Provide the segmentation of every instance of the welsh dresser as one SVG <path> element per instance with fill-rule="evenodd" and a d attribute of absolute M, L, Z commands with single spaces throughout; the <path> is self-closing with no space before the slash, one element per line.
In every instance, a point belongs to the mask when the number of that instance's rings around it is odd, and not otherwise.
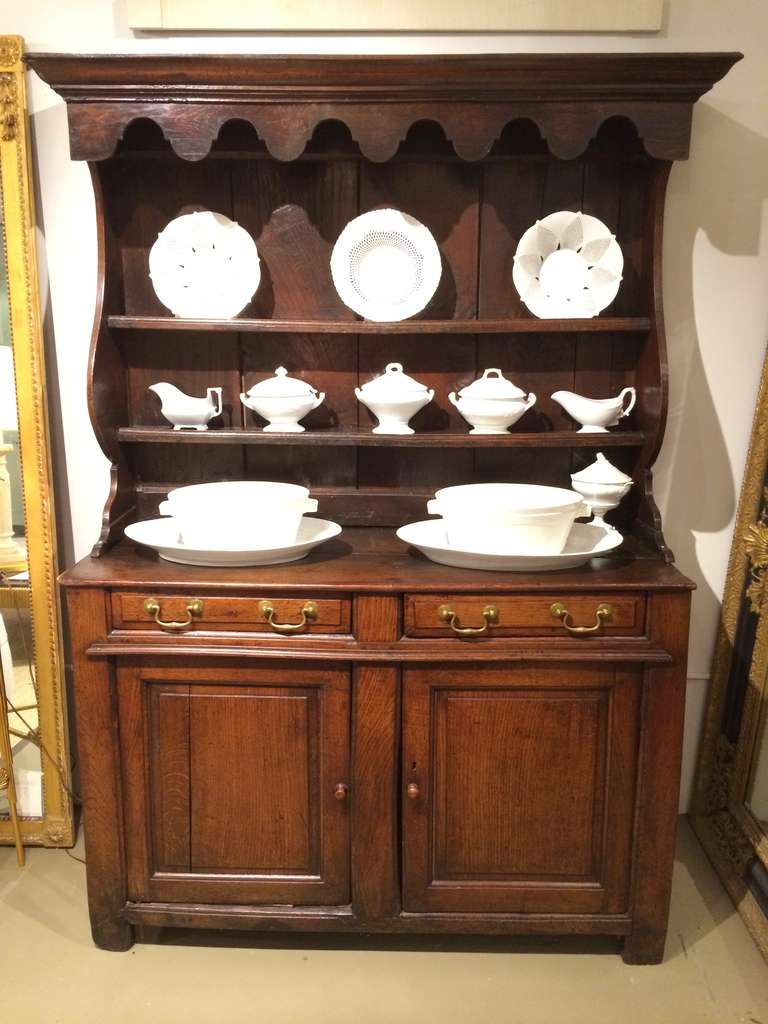
<path fill-rule="evenodd" d="M 664 194 L 672 162 L 687 158 L 693 103 L 731 68 L 739 54 L 635 54 L 444 57 L 200 57 L 31 55 L 29 63 L 67 102 L 72 158 L 89 162 L 96 199 L 99 249 L 98 295 L 90 361 L 89 400 L 94 430 L 111 464 L 111 487 L 94 553 L 64 574 L 71 631 L 92 927 L 98 946 L 122 951 L 160 927 L 399 933 L 580 933 L 618 936 L 627 963 L 660 961 L 667 924 L 679 779 L 691 584 L 674 568 L 653 496 L 651 471 L 666 425 L 667 375 L 661 289 Z M 634 478 L 634 488 L 611 519 L 627 538 L 619 554 L 563 573 L 520 574 L 457 570 L 428 562 L 394 538 L 395 527 L 426 516 L 426 501 L 440 486 L 488 479 L 569 485 L 569 474 L 592 461 L 598 448 Z M 343 535 L 294 565 L 227 570 L 173 565 L 123 539 L 125 524 L 154 515 L 168 489 L 186 482 L 250 478 L 302 482 L 320 499 L 320 513 L 344 525 Z M 431 304 L 413 321 L 363 322 L 339 301 L 328 273 L 331 247 L 348 220 L 383 204 L 402 209 L 427 225 L 440 245 L 444 274 Z M 176 319 L 157 302 L 148 275 L 148 250 L 169 219 L 197 208 L 225 213 L 252 233 L 262 260 L 262 282 L 249 308 L 228 322 Z M 537 320 L 526 311 L 511 281 L 516 241 L 537 218 L 559 209 L 586 211 L 610 225 L 625 255 L 623 282 L 613 305 L 591 320 Z M 506 437 L 471 435 L 446 396 L 490 366 L 499 368 L 540 399 Z M 378 436 L 353 390 L 395 360 L 437 393 L 408 436 Z M 237 396 L 281 364 L 327 394 L 302 434 L 267 434 Z M 549 395 L 560 387 L 602 398 L 630 383 L 639 395 L 628 425 L 601 436 L 582 434 Z M 198 395 L 208 386 L 224 387 L 224 414 L 207 433 L 173 432 L 146 387 L 160 379 Z"/>

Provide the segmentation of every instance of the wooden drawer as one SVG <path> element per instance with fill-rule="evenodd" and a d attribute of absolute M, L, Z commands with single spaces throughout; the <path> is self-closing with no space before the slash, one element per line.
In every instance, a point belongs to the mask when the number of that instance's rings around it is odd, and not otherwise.
<path fill-rule="evenodd" d="M 261 633 L 276 636 L 294 637 L 309 634 L 351 634 L 351 602 L 349 596 L 318 597 L 312 594 L 263 594 L 247 596 L 137 592 L 115 592 L 112 596 L 112 631 L 148 631 L 173 635 L 186 635 L 210 632 Z M 271 616 L 265 602 L 272 608 Z M 163 626 L 162 622 L 178 624 Z"/>
<path fill-rule="evenodd" d="M 546 594 L 526 595 L 406 594 L 404 600 L 404 634 L 409 637 L 433 638 L 444 637 L 448 639 L 478 635 L 491 637 L 530 636 L 577 637 L 612 636 L 642 636 L 645 630 L 645 593 L 572 594 L 553 591 Z M 600 618 L 598 629 L 590 629 L 598 624 L 598 610 L 607 606 L 609 615 Z M 586 627 L 590 632 L 573 632 L 565 626 Z M 461 629 L 483 631 L 462 634 Z M 552 611 L 559 605 L 559 617 Z"/>

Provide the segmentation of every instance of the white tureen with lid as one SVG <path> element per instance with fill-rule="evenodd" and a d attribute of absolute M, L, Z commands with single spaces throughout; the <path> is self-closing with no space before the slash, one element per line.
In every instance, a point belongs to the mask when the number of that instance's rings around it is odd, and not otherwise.
<path fill-rule="evenodd" d="M 356 398 L 377 417 L 379 423 L 372 431 L 376 434 L 414 434 L 413 429 L 407 424 L 411 418 L 434 398 L 434 392 L 404 372 L 402 363 L 391 363 L 386 366 L 384 373 L 355 390 Z"/>
<path fill-rule="evenodd" d="M 449 393 L 449 400 L 472 426 L 471 433 L 486 434 L 503 434 L 530 408 L 535 404 L 536 395 L 532 393 L 527 394 L 503 375 L 499 368 L 489 368 L 484 371 L 481 377 L 460 390 L 457 397 L 455 392 Z"/>
<path fill-rule="evenodd" d="M 603 516 L 618 505 L 634 483 L 632 478 L 613 465 L 600 451 L 594 462 L 571 476 L 573 488 L 584 497 L 591 506 L 594 514 L 594 523 L 615 529 L 603 521 Z"/>
<path fill-rule="evenodd" d="M 288 370 L 280 365 L 273 376 L 265 379 L 252 386 L 247 393 L 240 395 L 241 403 L 270 422 L 264 428 L 264 432 L 302 432 L 306 429 L 298 422 L 321 404 L 326 396 L 323 392 L 319 393 L 308 382 L 288 376 Z"/>

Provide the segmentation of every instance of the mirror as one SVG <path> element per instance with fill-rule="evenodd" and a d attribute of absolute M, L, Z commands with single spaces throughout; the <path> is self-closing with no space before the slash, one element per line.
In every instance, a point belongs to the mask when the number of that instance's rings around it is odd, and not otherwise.
<path fill-rule="evenodd" d="M 38 726 L 38 698 L 33 657 L 30 605 L 30 580 L 27 561 L 25 522 L 10 313 L 10 285 L 6 260 L 7 242 L 4 219 L 0 210 L 0 658 L 5 688 L 10 746 L 14 769 L 17 809 L 21 816 L 42 818 L 42 771 L 41 752 L 37 744 Z M 8 788 L 0 792 L 0 816 L 9 817 Z M 0 201 L 3 193 L 0 179 Z"/>
<path fill-rule="evenodd" d="M 768 959 L 768 436 L 768 357 L 763 372 L 729 563 L 714 662 L 704 738 L 697 775 L 692 824 L 764 956 Z"/>
<path fill-rule="evenodd" d="M 0 36 L 0 664 L 5 700 L 0 738 L 0 843 L 14 842 L 17 830 L 23 844 L 72 845 L 73 832 L 66 719 L 60 652 L 60 633 L 52 483 L 49 461 L 45 379 L 36 268 L 22 39 Z"/>

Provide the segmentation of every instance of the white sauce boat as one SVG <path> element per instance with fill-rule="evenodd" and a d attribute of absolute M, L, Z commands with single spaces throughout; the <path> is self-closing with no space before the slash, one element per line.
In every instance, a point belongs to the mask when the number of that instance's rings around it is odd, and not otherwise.
<path fill-rule="evenodd" d="M 568 391 L 558 391 L 552 394 L 551 398 L 560 405 L 571 417 L 582 425 L 578 432 L 607 432 L 608 426 L 614 426 L 631 412 L 636 402 L 636 389 L 630 386 L 624 388 L 616 398 L 599 399 L 588 398 Z"/>
<path fill-rule="evenodd" d="M 207 396 L 200 398 L 187 395 L 174 385 L 167 382 L 160 382 L 149 386 L 148 390 L 152 391 L 160 398 L 162 415 L 173 424 L 174 430 L 193 429 L 200 431 L 207 431 L 209 421 L 222 413 L 222 387 L 207 388 Z"/>

